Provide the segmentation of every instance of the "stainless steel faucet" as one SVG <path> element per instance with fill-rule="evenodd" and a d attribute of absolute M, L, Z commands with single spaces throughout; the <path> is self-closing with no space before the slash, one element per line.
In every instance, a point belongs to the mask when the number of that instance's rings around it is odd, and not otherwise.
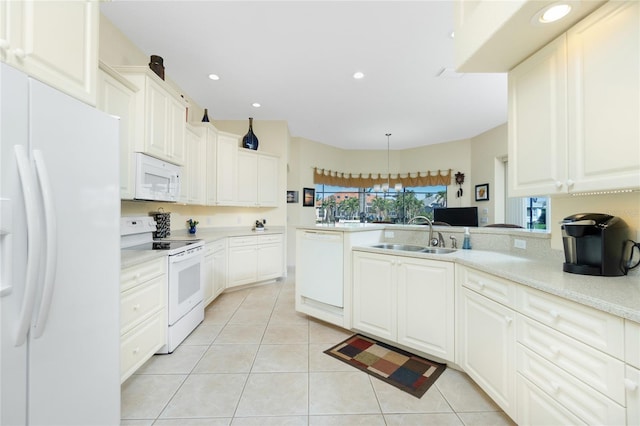
<path fill-rule="evenodd" d="M 419 219 L 426 221 L 428 223 L 429 227 L 428 246 L 431 247 L 434 245 L 432 243 L 433 239 L 433 224 L 431 220 L 425 216 L 416 216 L 409 220 L 408 224 L 410 224 L 414 222 Z M 436 244 L 435 245 L 438 245 L 438 240 L 436 240 Z"/>

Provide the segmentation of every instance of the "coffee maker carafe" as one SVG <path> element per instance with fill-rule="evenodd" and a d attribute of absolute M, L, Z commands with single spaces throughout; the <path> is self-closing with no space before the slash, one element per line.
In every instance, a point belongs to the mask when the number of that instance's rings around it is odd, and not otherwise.
<path fill-rule="evenodd" d="M 628 268 L 626 261 L 628 254 L 627 242 L 629 238 L 630 231 L 626 223 L 620 218 L 606 214 L 594 213 L 580 213 L 565 218 L 562 222 L 562 231 L 565 259 L 563 266 L 564 271 L 577 274 L 607 276 L 617 276 L 626 275 Z"/>

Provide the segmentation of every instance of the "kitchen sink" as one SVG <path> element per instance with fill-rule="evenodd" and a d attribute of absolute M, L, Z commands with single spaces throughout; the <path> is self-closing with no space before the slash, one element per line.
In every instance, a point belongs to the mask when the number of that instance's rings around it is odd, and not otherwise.
<path fill-rule="evenodd" d="M 457 251 L 457 249 L 440 247 L 426 247 L 419 251 L 421 252 L 433 254 L 446 254 L 451 253 Z"/>
<path fill-rule="evenodd" d="M 402 244 L 382 243 L 384 244 L 379 244 L 372 246 L 373 248 L 388 249 L 392 250 L 409 251 L 420 251 L 426 248 L 427 247 L 415 245 Z"/>
<path fill-rule="evenodd" d="M 419 252 L 433 254 L 445 254 L 454 252 L 458 249 L 439 247 L 428 247 L 416 245 L 404 244 L 383 243 L 381 244 L 377 244 L 372 246 L 372 248 L 386 249 L 391 250 L 406 251 Z"/>

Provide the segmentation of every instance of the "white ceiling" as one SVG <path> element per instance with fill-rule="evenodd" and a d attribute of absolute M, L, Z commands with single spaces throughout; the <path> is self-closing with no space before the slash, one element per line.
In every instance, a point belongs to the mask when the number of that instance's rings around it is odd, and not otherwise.
<path fill-rule="evenodd" d="M 507 74 L 467 74 L 451 77 L 438 77 L 444 68 L 452 69 L 454 64 L 453 19 L 453 1 L 142 1 L 103 1 L 100 11 L 145 54 L 163 56 L 166 74 L 203 108 L 208 108 L 210 119 L 237 120 L 252 117 L 256 120 L 286 120 L 292 135 L 347 149 L 386 149 L 389 132 L 391 149 L 400 149 L 470 138 L 507 121 Z M 357 70 L 365 73 L 364 79 L 355 80 L 352 76 Z M 207 79 L 210 72 L 220 75 L 218 82 Z M 262 104 L 260 108 L 252 107 L 254 101 Z"/>

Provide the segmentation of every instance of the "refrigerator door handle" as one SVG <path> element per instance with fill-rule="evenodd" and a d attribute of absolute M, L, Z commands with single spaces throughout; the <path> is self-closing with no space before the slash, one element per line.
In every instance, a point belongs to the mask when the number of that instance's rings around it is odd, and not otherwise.
<path fill-rule="evenodd" d="M 45 256 L 45 269 L 40 306 L 33 324 L 33 337 L 38 338 L 43 334 L 45 327 L 53 295 L 55 281 L 57 261 L 57 223 L 54 199 L 49 176 L 42 152 L 39 150 L 34 150 L 32 155 L 34 160 L 36 172 L 40 186 L 44 211 L 44 217 L 46 237 Z"/>
<path fill-rule="evenodd" d="M 40 256 L 41 250 L 39 238 L 41 234 L 40 223 L 40 219 L 38 215 L 38 201 L 36 193 L 36 185 L 31 173 L 30 161 L 25 147 L 20 145 L 15 145 L 14 151 L 24 199 L 25 207 L 25 215 L 27 226 L 27 251 L 26 274 L 23 300 L 18 318 L 14 336 L 14 340 L 15 346 L 20 346 L 25 343 L 31 320 L 36 297 L 37 289 L 38 268 L 40 261 Z"/>

